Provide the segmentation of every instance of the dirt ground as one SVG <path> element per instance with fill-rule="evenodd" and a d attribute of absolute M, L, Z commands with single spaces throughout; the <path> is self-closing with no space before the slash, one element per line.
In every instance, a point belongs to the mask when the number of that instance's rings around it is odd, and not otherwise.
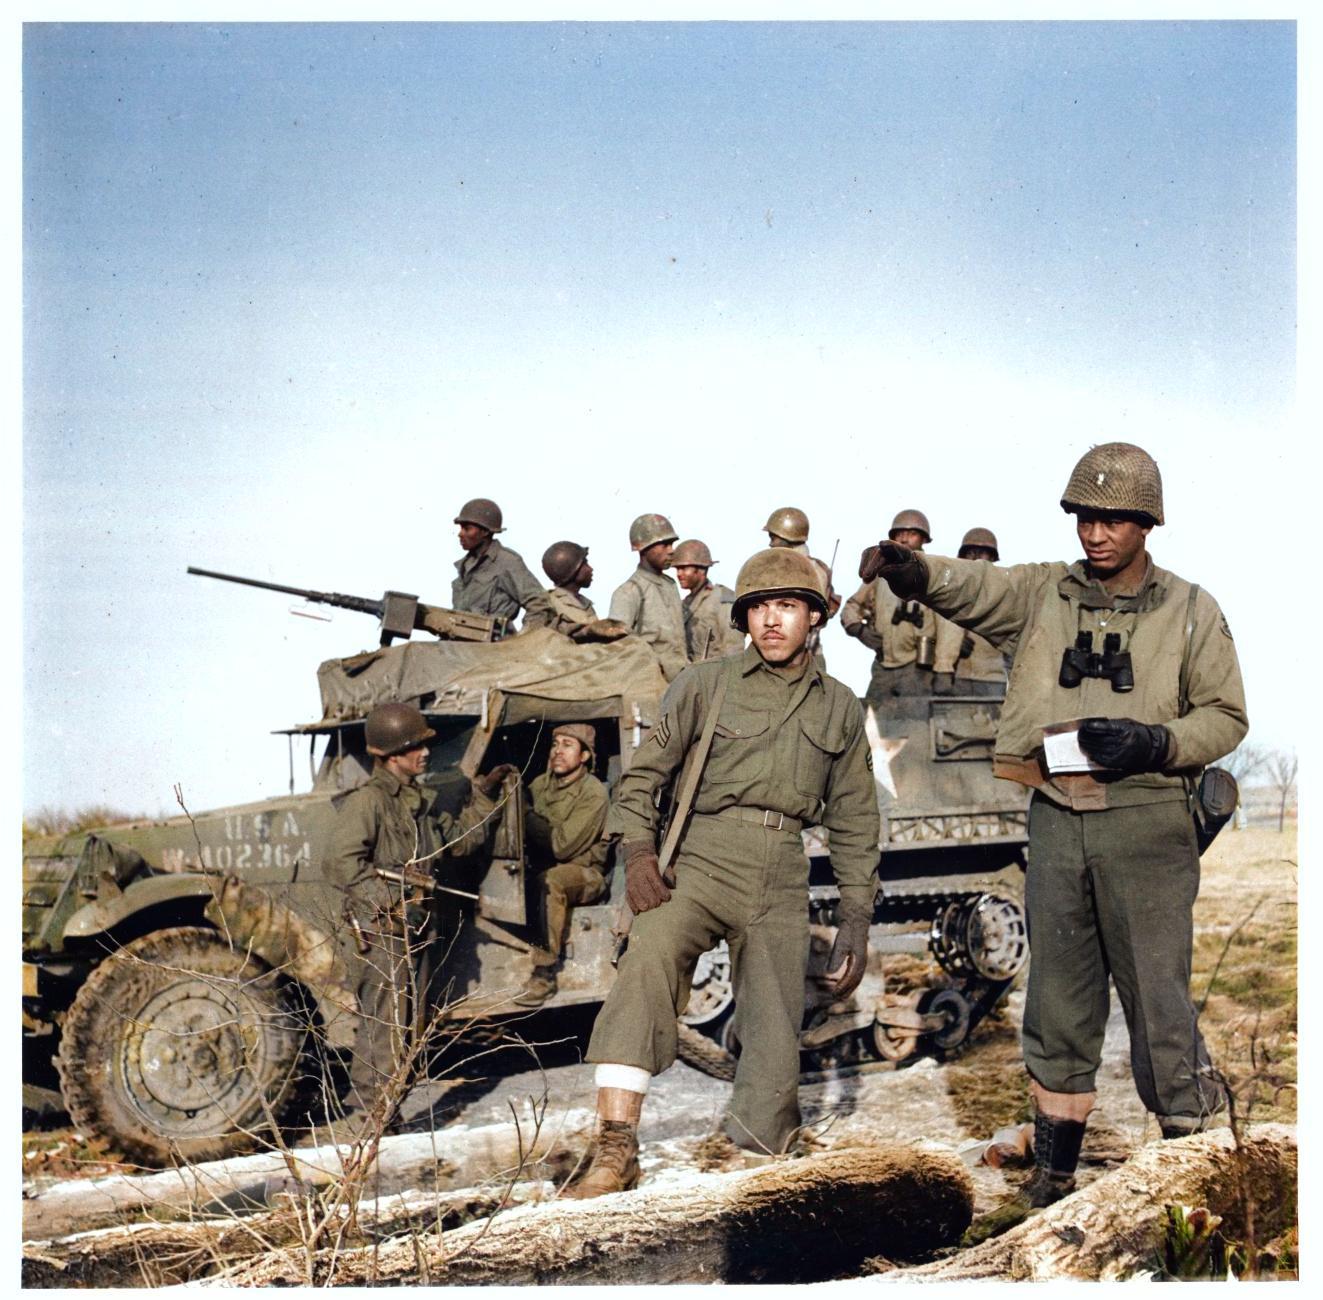
<path fill-rule="evenodd" d="M 1213 1056 L 1232 1087 L 1239 1119 L 1296 1122 L 1296 832 L 1256 829 L 1224 832 L 1203 860 L 1203 881 L 1196 913 L 1193 994 L 1203 1005 L 1202 1025 Z M 920 1058 L 900 1069 L 879 1068 L 827 1078 L 801 1087 L 807 1148 L 828 1149 L 866 1142 L 921 1142 L 974 1157 L 974 1145 L 1002 1127 L 1028 1119 L 1029 1107 L 1016 1037 L 1024 993 L 1017 987 L 999 1012 L 980 1025 L 970 1043 L 953 1059 Z M 419 1128 L 452 1121 L 471 1126 L 502 1123 L 547 1101 L 548 1115 L 593 1105 L 592 1067 L 580 1060 L 591 1018 L 582 1014 L 541 1025 L 541 1041 L 559 1040 L 541 1053 L 542 1068 L 527 1069 L 531 1056 L 495 1077 L 426 1085 L 414 1093 L 405 1112 Z M 654 1081 L 641 1128 L 643 1177 L 664 1180 L 714 1166 L 710 1135 L 719 1124 L 731 1087 L 679 1063 Z M 1099 1102 L 1088 1131 L 1081 1182 L 1087 1182 L 1126 1158 L 1136 1147 L 1157 1137 L 1156 1127 L 1137 1101 L 1131 1080 L 1125 1026 L 1114 998 L 1099 1082 Z M 65 1127 L 23 1136 L 23 1177 L 29 1190 L 62 1178 L 102 1175 L 115 1169 L 114 1153 Z M 992 1206 L 1026 1175 L 975 1165 L 970 1170 L 976 1189 L 976 1214 Z M 919 975 L 915 958 L 893 958 L 898 984 Z"/>

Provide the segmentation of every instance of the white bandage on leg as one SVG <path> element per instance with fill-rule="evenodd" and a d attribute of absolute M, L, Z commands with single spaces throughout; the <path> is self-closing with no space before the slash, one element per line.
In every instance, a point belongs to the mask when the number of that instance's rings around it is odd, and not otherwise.
<path fill-rule="evenodd" d="M 594 1083 L 597 1088 L 616 1088 L 638 1093 L 643 1095 L 647 1094 L 652 1076 L 649 1072 L 638 1067 L 616 1064 L 603 1063 L 596 1066 Z"/>

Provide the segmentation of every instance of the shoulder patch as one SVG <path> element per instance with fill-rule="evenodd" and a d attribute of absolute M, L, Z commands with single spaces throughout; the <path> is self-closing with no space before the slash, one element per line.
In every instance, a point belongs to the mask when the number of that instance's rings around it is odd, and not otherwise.
<path fill-rule="evenodd" d="M 871 773 L 874 771 L 874 762 L 871 747 L 865 749 L 865 758 L 867 770 Z"/>
<path fill-rule="evenodd" d="M 1220 629 L 1223 635 L 1229 640 L 1233 640 L 1225 614 L 1223 613 L 1220 618 Z"/>

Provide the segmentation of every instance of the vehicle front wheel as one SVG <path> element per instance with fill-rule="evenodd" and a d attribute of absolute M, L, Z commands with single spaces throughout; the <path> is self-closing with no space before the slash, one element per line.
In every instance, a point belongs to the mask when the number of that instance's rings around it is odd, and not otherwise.
<path fill-rule="evenodd" d="M 84 1133 L 99 1135 L 129 1158 L 151 1165 L 219 1159 L 252 1149 L 261 1134 L 282 1120 L 300 1093 L 297 1083 L 309 1021 L 297 987 L 250 953 L 234 950 L 220 933 L 201 927 L 181 927 L 154 932 L 124 946 L 92 971 L 67 1012 L 57 1064 L 69 1116 Z"/>

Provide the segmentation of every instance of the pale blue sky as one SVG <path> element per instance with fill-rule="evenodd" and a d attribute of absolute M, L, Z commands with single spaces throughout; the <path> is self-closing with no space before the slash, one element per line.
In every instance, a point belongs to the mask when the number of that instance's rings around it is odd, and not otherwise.
<path fill-rule="evenodd" d="M 1237 512 L 1272 513 L 1293 465 L 1295 358 L 1295 26 L 1287 22 L 939 23 L 28 25 L 24 42 L 25 808 L 106 800 L 131 809 L 168 809 L 176 780 L 196 809 L 276 793 L 285 785 L 285 745 L 267 730 L 317 716 L 316 663 L 373 643 L 371 621 L 343 613 L 329 626 L 287 616 L 288 601 L 185 577 L 187 563 L 376 597 L 389 586 L 447 602 L 456 506 L 475 494 L 501 500 L 512 544 L 534 566 L 547 543 L 568 534 L 591 546 L 599 608 L 633 565 L 624 532 L 635 513 L 657 509 L 711 544 L 729 584 L 771 507 L 794 502 L 809 511 L 817 554 L 841 538 L 840 586 L 898 507 L 924 508 L 945 551 L 974 523 L 997 530 L 1006 560 L 1074 558 L 1074 531 L 1056 503 L 1072 464 L 1090 443 L 1123 437 L 1153 450 L 1166 474 L 1169 523 L 1150 542 L 1157 560 L 1210 588 L 1226 608 L 1245 666 L 1255 740 L 1294 744 L 1297 710 L 1288 682 L 1299 651 L 1261 617 L 1266 589 L 1208 546 Z M 833 629 L 826 641 L 831 671 L 862 690 L 871 656 Z"/>

